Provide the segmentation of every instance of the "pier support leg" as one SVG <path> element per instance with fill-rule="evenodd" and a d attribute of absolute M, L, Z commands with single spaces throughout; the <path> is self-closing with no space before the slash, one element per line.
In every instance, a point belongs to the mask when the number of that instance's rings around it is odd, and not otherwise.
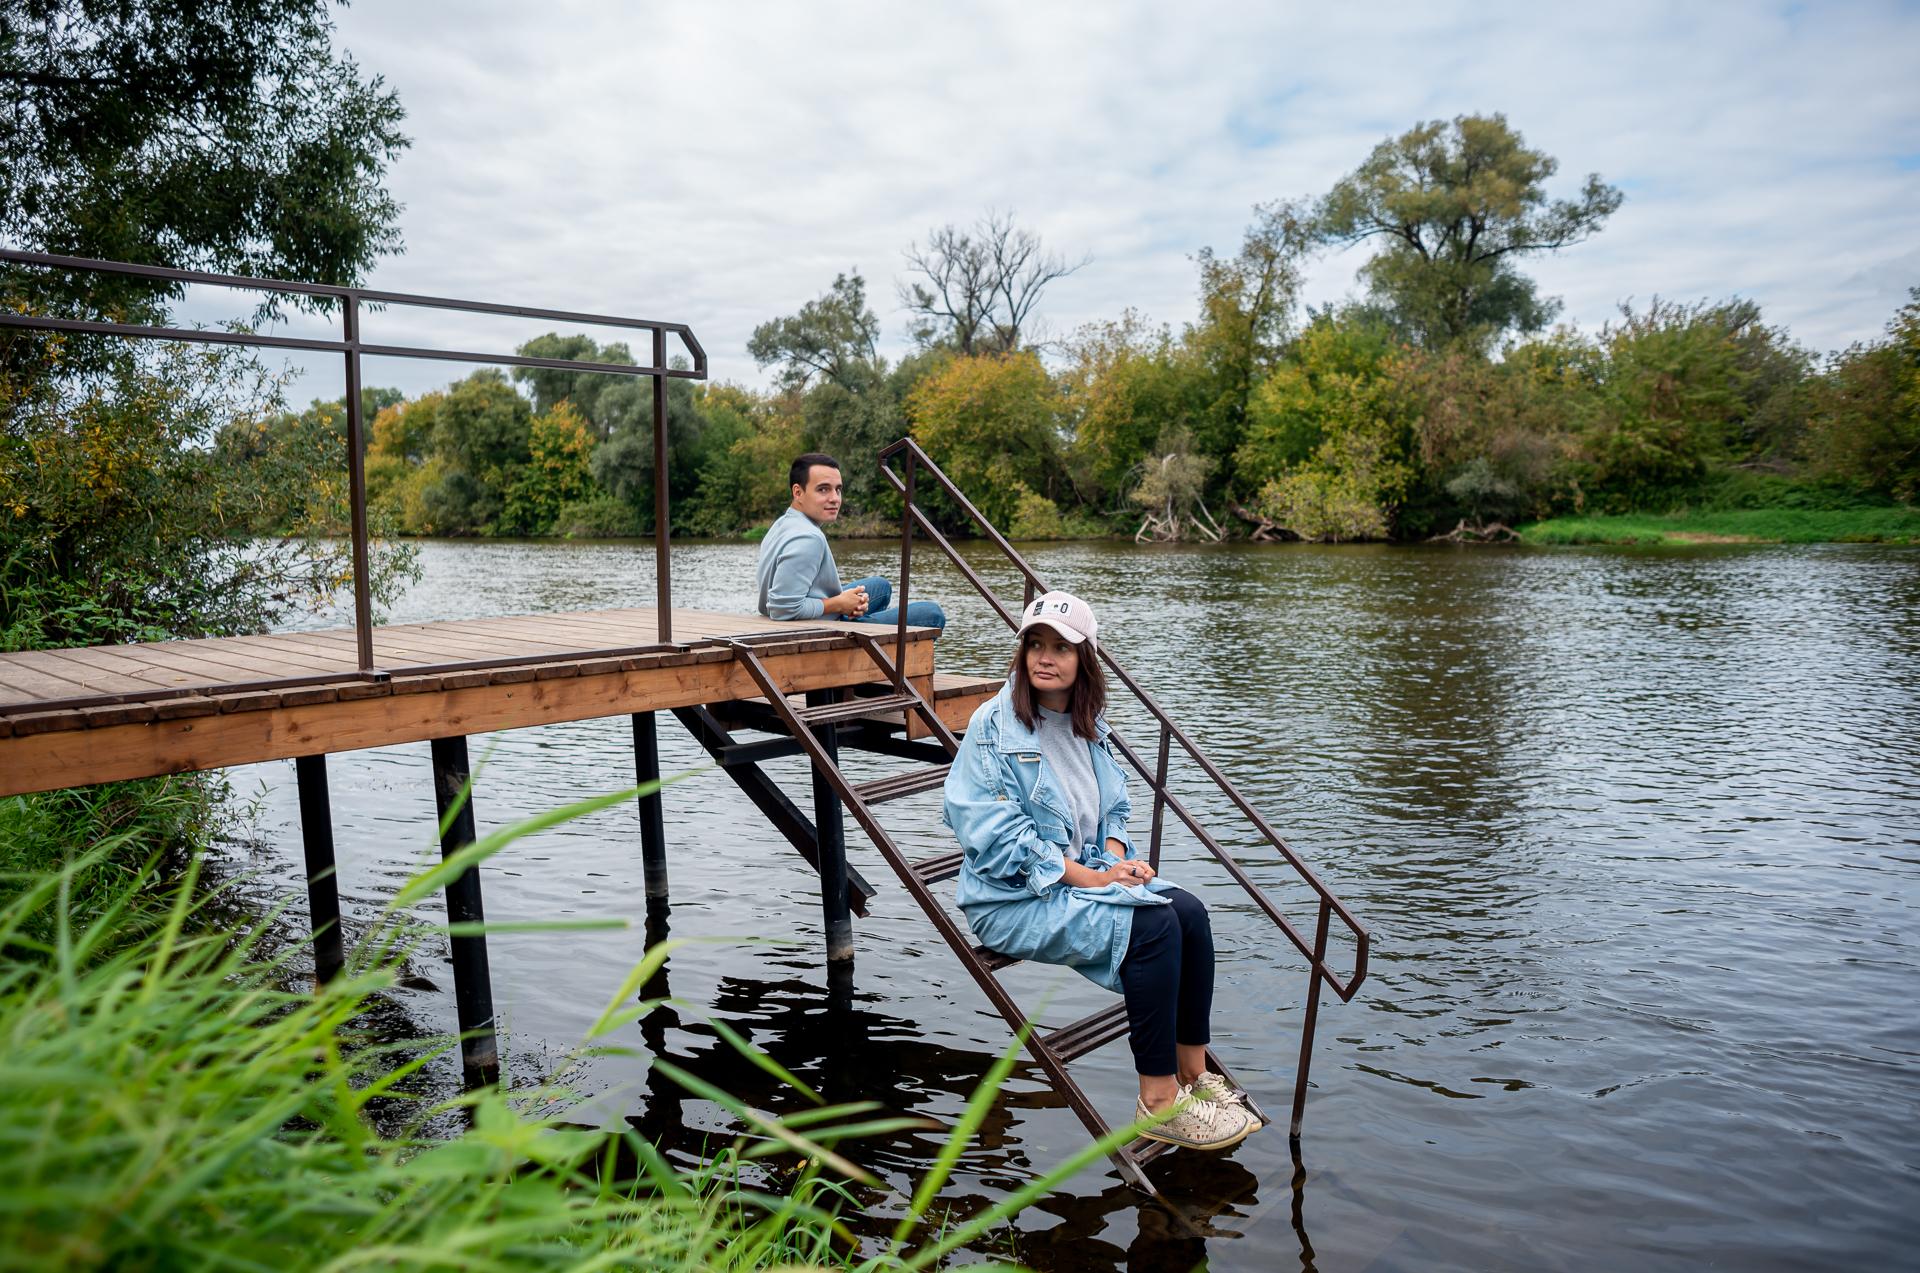
<path fill-rule="evenodd" d="M 837 976 L 850 983 L 854 950 L 847 886 L 848 882 L 843 808 L 832 786 L 817 769 L 812 774 L 815 809 L 815 822 L 830 988 Z M 836 726 L 826 725 L 814 731 L 828 755 L 837 761 Z M 838 689 L 810 691 L 806 696 L 809 707 L 840 701 Z"/>
<path fill-rule="evenodd" d="M 484 935 L 450 937 L 464 1076 L 468 1087 L 491 1085 L 499 1081 L 499 1067 L 487 953 Z M 468 750 L 464 736 L 431 741 L 436 799 L 442 825 L 443 859 L 477 840 L 470 796 Z M 484 919 L 478 867 L 469 867 L 448 885 L 446 893 L 448 919 L 452 923 L 481 923 Z"/>
<path fill-rule="evenodd" d="M 650 928 L 669 911 L 669 892 L 664 835 L 664 809 L 660 792 L 655 792 L 638 797 L 647 916 Z M 633 714 L 632 723 L 637 781 L 642 784 L 657 782 L 661 777 L 655 712 Z"/>
<path fill-rule="evenodd" d="M 316 988 L 332 980 L 345 964 L 325 755 L 297 757 L 295 764 L 307 878 L 307 888 L 314 950 Z"/>

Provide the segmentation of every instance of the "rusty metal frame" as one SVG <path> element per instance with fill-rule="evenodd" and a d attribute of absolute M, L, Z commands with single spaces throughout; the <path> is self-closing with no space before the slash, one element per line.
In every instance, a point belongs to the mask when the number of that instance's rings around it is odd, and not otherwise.
<path fill-rule="evenodd" d="M 352 572 L 358 668 L 348 679 L 383 680 L 391 675 L 374 664 L 365 473 L 366 428 L 360 397 L 362 359 L 369 356 L 423 359 L 648 377 L 652 381 L 658 647 L 672 647 L 669 507 L 666 485 L 666 382 L 670 379 L 707 379 L 709 359 L 689 326 L 678 323 L 333 285 L 213 273 L 0 248 L 0 262 L 53 270 L 144 278 L 171 286 L 200 285 L 314 298 L 339 307 L 342 337 L 337 340 L 0 313 L 0 328 L 20 329 L 339 354 L 344 358 Z M 638 330 L 651 333 L 651 364 L 642 366 L 365 342 L 360 331 L 362 305 L 434 309 Z M 668 334 L 677 335 L 692 358 L 692 368 L 669 367 Z M 251 686 L 268 689 L 315 683 L 312 678 L 285 678 Z M 478 668 L 478 663 L 443 666 L 439 670 Z"/>
<path fill-rule="evenodd" d="M 1350 1001 L 1367 977 L 1370 934 L 1229 780 L 1103 645 L 1098 652 L 1103 663 L 1159 725 L 1156 764 L 1151 767 L 1117 731 L 1110 737 L 1154 794 L 1149 861 L 1158 867 L 1165 810 L 1171 810 L 1307 960 L 1310 974 L 1290 1128 L 1291 1138 L 1299 1138 L 1322 985 L 1332 990 L 1344 1002 Z M 1167 786 L 1168 762 L 1175 742 L 1319 898 L 1312 943 L 1286 918 L 1231 855 Z M 1019 626 L 1016 617 L 940 531 L 915 500 L 916 470 L 923 470 L 958 506 L 973 525 L 1022 573 L 1026 602 L 1048 589 L 1044 581 L 912 438 L 903 438 L 879 452 L 881 471 L 903 500 L 902 578 L 897 603 L 903 616 L 908 602 L 908 566 L 914 525 L 938 547 L 1011 629 Z M 1353 966 L 1344 978 L 1326 964 L 1329 929 L 1336 918 L 1353 940 Z M 890 460 L 904 458 L 904 474 L 895 471 Z"/>

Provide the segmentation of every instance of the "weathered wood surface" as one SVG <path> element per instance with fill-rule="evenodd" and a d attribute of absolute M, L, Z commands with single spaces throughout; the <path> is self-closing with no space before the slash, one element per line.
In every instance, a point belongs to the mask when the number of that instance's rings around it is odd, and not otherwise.
<path fill-rule="evenodd" d="M 592 651 L 649 645 L 657 638 L 653 610 L 637 609 L 408 625 L 376 631 L 376 662 L 393 676 L 386 682 L 358 681 L 352 630 L 187 641 L 0 655 L 0 796 L 231 765 L 750 697 L 759 691 L 717 639 L 744 636 L 786 637 L 756 644 L 770 672 L 794 693 L 878 680 L 872 660 L 845 638 L 746 616 L 674 610 L 674 638 L 692 648 L 593 658 Z M 933 676 L 933 630 L 910 628 L 906 673 L 917 680 Z M 410 675 L 407 668 L 515 657 L 547 660 L 515 666 Z M 310 687 L 241 689 L 272 678 L 320 675 L 349 678 Z M 980 696 L 965 697 L 952 682 L 941 708 L 963 723 Z M 106 695 L 128 696 L 124 703 L 60 708 L 57 700 Z"/>

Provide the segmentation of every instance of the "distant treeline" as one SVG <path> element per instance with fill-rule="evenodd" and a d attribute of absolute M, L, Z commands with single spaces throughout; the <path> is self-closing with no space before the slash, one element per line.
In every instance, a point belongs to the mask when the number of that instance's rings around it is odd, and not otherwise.
<path fill-rule="evenodd" d="M 1574 199 L 1549 201 L 1541 185 L 1556 167 L 1496 115 L 1422 125 L 1384 144 L 1325 196 L 1261 206 L 1234 253 L 1198 252 L 1199 315 L 1176 331 L 1130 312 L 1051 341 L 1037 338 L 1032 315 L 1046 285 L 1078 269 L 1004 215 L 937 231 L 907 255 L 912 281 L 901 289 L 916 348 L 897 362 L 878 354 L 880 326 L 858 272 L 845 274 L 796 312 L 760 325 L 747 348 L 775 377 L 771 390 L 669 382 L 669 485 L 675 532 L 728 536 L 767 522 L 786 505 L 785 464 L 797 452 L 821 449 L 844 459 L 854 526 L 898 516 L 872 457 L 885 443 L 911 432 L 993 521 L 1018 538 L 1145 532 L 1157 538 L 1253 532 L 1318 540 L 1403 538 L 1564 513 L 1664 511 L 1677 507 L 1912 502 L 1920 492 L 1920 296 L 1893 316 L 1883 339 L 1819 359 L 1744 299 L 1628 303 L 1597 332 L 1550 325 L 1557 308 L 1519 268 L 1526 255 L 1572 246 L 1598 229 L 1622 198 L 1593 175 Z M 521 369 L 513 380 L 489 370 L 413 401 L 377 394 L 367 477 L 379 521 L 400 534 L 625 535 L 648 530 L 652 508 L 651 387 L 645 379 Z M 1365 299 L 1302 312 L 1299 283 L 1314 252 L 1366 239 L 1381 247 L 1360 272 Z M 627 348 L 552 333 L 521 347 L 525 355 L 632 362 Z M 337 403 L 274 422 L 278 433 L 337 427 Z"/>

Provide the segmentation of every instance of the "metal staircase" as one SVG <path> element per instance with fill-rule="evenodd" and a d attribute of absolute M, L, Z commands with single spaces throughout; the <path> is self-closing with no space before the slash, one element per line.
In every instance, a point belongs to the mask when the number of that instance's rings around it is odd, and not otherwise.
<path fill-rule="evenodd" d="M 907 859 L 877 813 L 889 801 L 942 786 L 960 742 L 904 673 L 913 541 L 917 531 L 938 547 L 1011 629 L 1019 612 L 1006 606 L 954 548 L 915 499 L 916 480 L 924 473 L 1020 573 L 1028 602 L 1048 588 L 1038 575 L 910 438 L 881 451 L 882 472 L 903 499 L 901 580 L 894 600 L 901 614 L 891 656 L 871 630 L 836 624 L 830 633 L 864 648 L 879 674 L 878 695 L 840 700 L 837 691 L 813 694 L 799 707 L 769 673 L 750 638 L 728 642 L 733 656 L 764 696 L 765 708 L 755 705 L 752 727 L 788 735 L 763 742 L 737 743 L 711 708 L 682 709 L 677 715 L 821 874 L 823 892 L 862 916 L 873 889 L 845 864 L 838 822 L 841 807 L 855 820 L 1011 1029 L 1019 1032 L 1031 1022 L 997 976 L 1018 961 L 973 943 L 932 890 L 960 873 L 964 854 L 959 848 L 915 862 Z M 1307 962 L 1309 977 L 1289 1131 L 1297 1150 L 1322 987 L 1349 1002 L 1365 980 L 1370 940 L 1366 929 L 1103 645 L 1097 653 L 1115 680 L 1159 726 L 1154 765 L 1115 730 L 1109 739 L 1153 793 L 1148 861 L 1158 869 L 1166 814 L 1171 810 Z M 1310 940 L 1290 921 L 1168 785 L 1169 767 L 1177 745 L 1318 900 Z M 1068 1070 L 1070 1063 L 1128 1034 L 1124 999 L 1094 1013 L 1056 1029 L 1033 1029 L 1026 1035 L 1026 1048 L 1095 1139 L 1107 1135 L 1109 1127 Z M 864 734 L 851 746 L 920 761 L 916 768 L 854 783 L 838 764 L 843 730 L 870 731 L 875 714 L 894 711 L 922 720 L 934 744 Z M 811 763 L 821 826 L 809 823 L 757 768 L 757 760 L 797 753 Z M 1159 1193 L 1143 1169 L 1169 1146 L 1138 1137 L 1111 1154 L 1123 1180 L 1153 1195 Z M 850 922 L 838 929 L 830 906 L 827 938 L 829 962 L 852 956 Z M 1328 965 L 1328 945 L 1336 925 L 1350 944 L 1351 966 L 1344 976 Z M 1209 1050 L 1209 1068 L 1235 1081 L 1217 1054 Z M 1270 1117 L 1249 1099 L 1255 1115 L 1270 1126 Z M 905 459 L 904 473 L 891 467 L 894 457 Z"/>
<path fill-rule="evenodd" d="M 949 758 L 958 752 L 958 740 L 871 634 L 854 630 L 848 633 L 865 649 L 893 690 L 890 694 L 794 708 L 748 642 L 733 643 L 734 658 L 750 675 L 779 719 L 854 818 L 1013 1031 L 1019 1031 L 1030 1020 L 996 976 L 1018 961 L 972 943 L 932 891 L 933 886 L 959 874 L 964 854 L 960 850 L 913 862 L 907 859 L 875 810 L 888 801 L 943 786 L 950 764 L 929 764 L 862 783 L 853 782 L 838 764 L 834 727 L 881 711 L 900 710 L 919 714 Z M 1076 1022 L 1048 1031 L 1035 1030 L 1027 1036 L 1027 1049 L 1095 1139 L 1107 1134 L 1109 1128 L 1068 1069 L 1069 1063 L 1125 1035 L 1129 1026 L 1123 999 Z M 1157 1192 L 1142 1166 L 1169 1147 L 1161 1142 L 1138 1138 L 1115 1151 L 1112 1158 L 1126 1181 L 1148 1192 Z M 1221 1060 L 1209 1051 L 1209 1066 L 1233 1080 Z M 1255 1109 L 1264 1124 L 1267 1115 Z"/>

